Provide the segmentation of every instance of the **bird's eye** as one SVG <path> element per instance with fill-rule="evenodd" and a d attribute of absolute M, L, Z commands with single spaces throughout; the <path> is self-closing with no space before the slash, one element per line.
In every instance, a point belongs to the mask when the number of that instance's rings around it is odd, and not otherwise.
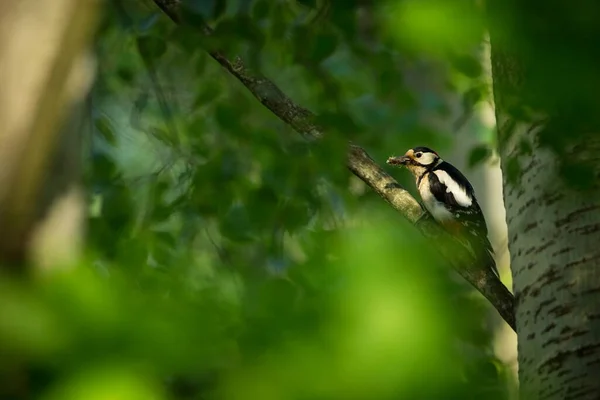
<path fill-rule="evenodd" d="M 420 153 L 416 153 L 415 157 L 416 155 L 416 158 L 420 158 L 422 155 L 422 153 L 418 152 Z"/>

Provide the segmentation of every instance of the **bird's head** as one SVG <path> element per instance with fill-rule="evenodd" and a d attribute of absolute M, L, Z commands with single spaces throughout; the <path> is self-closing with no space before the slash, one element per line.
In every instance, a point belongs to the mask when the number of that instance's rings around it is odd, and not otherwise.
<path fill-rule="evenodd" d="M 437 165 L 442 161 L 439 155 L 432 149 L 425 147 L 416 147 L 408 150 L 403 156 L 397 157 L 393 156 L 388 158 L 387 163 L 391 165 L 399 165 L 406 166 L 415 176 L 419 176 Z"/>

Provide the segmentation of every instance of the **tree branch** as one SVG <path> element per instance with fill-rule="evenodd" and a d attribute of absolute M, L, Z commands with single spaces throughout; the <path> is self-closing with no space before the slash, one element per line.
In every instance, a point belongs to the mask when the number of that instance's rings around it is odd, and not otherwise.
<path fill-rule="evenodd" d="M 348 153 L 347 166 L 349 170 L 367 184 L 405 218 L 418 228 L 421 233 L 427 237 L 436 240 L 436 247 L 456 271 L 486 297 L 510 326 L 515 330 L 514 305 L 514 297 L 510 292 L 494 274 L 490 268 L 474 267 L 476 261 L 465 248 L 459 245 L 425 213 L 418 202 L 392 177 L 388 174 L 359 146 L 350 143 Z M 271 81 L 262 75 L 247 69 L 240 57 L 234 57 L 233 61 L 219 50 L 207 49 L 208 53 L 231 74 L 235 77 L 267 108 L 304 137 L 311 140 L 320 139 L 325 133 L 314 123 L 315 115 L 310 111 L 296 104 L 288 97 Z M 177 24 L 185 24 L 181 15 L 182 7 L 180 0 L 154 0 L 157 6 Z M 213 31 L 207 24 L 200 24 L 196 21 L 193 25 L 205 35 L 211 35 Z"/>
<path fill-rule="evenodd" d="M 82 104 L 93 81 L 94 71 L 92 58 L 88 52 L 95 30 L 100 2 L 93 0 L 44 0 L 23 0 L 19 2 L 2 3 L 0 7 L 0 138 L 0 260 L 2 267 L 18 273 L 32 272 L 31 266 L 48 269 L 75 262 L 79 251 L 82 234 L 85 201 L 78 184 L 80 151 Z"/>

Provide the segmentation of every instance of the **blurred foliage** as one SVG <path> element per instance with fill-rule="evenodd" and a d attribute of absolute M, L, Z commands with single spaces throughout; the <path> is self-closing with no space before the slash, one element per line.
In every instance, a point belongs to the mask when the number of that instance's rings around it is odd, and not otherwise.
<path fill-rule="evenodd" d="M 90 199 L 88 255 L 78 271 L 25 284 L 4 277 L 0 282 L 0 362 L 3 398 L 94 399 L 434 399 L 505 398 L 510 374 L 492 353 L 492 326 L 485 323 L 489 305 L 466 284 L 455 277 L 423 238 L 344 169 L 345 143 L 353 139 L 380 160 L 418 144 L 449 150 L 453 138 L 429 122 L 450 115 L 447 92 L 464 99 L 459 108 L 468 113 L 490 94 L 479 59 L 483 37 L 481 10 L 476 1 L 300 1 L 288 0 L 188 1 L 186 11 L 188 20 L 206 20 L 216 31 L 209 41 L 192 28 L 176 26 L 150 1 L 108 1 L 102 27 L 97 36 L 98 80 L 93 92 L 86 178 Z M 211 45 L 242 56 L 250 66 L 271 78 L 288 96 L 317 113 L 328 137 L 318 146 L 309 144 L 269 112 L 202 50 Z M 468 157 L 470 166 L 487 159 L 491 143 L 481 142 Z M 436 78 L 436 90 L 419 87 L 414 71 Z"/>
<path fill-rule="evenodd" d="M 600 12 L 600 3 L 588 0 L 580 2 L 572 7 L 559 0 L 522 2 L 518 0 L 488 1 L 489 17 L 489 29 L 495 32 L 493 46 L 500 56 L 496 60 L 494 81 L 502 97 L 496 99 L 513 119 L 513 123 L 505 128 L 499 146 L 516 141 L 518 146 L 512 154 L 509 179 L 511 183 L 522 184 L 520 177 L 522 168 L 529 164 L 532 146 L 558 155 L 559 164 L 557 174 L 567 186 L 578 191 L 589 189 L 597 189 L 600 176 L 598 168 L 598 147 L 594 142 L 600 127 L 600 115 L 597 111 L 600 104 L 597 94 L 600 87 L 600 77 L 596 71 L 600 61 L 600 54 L 595 43 L 600 35 L 600 26 L 596 17 Z M 517 141 L 513 138 L 518 122 L 533 123 L 542 123 L 534 137 L 521 138 Z"/>

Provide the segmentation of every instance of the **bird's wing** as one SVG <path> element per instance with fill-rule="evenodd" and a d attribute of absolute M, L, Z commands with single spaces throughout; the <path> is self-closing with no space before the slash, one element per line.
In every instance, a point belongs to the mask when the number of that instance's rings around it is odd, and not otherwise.
<path fill-rule="evenodd" d="M 493 249 L 488 237 L 488 231 L 485 219 L 481 209 L 474 195 L 472 187 L 468 181 L 458 171 L 458 175 L 446 165 L 444 169 L 437 169 L 433 171 L 429 178 L 430 189 L 433 196 L 440 202 L 444 203 L 446 207 L 454 216 L 453 220 L 441 223 L 455 235 L 466 242 L 473 252 L 477 253 L 476 249 L 481 249 L 493 254 Z"/>

